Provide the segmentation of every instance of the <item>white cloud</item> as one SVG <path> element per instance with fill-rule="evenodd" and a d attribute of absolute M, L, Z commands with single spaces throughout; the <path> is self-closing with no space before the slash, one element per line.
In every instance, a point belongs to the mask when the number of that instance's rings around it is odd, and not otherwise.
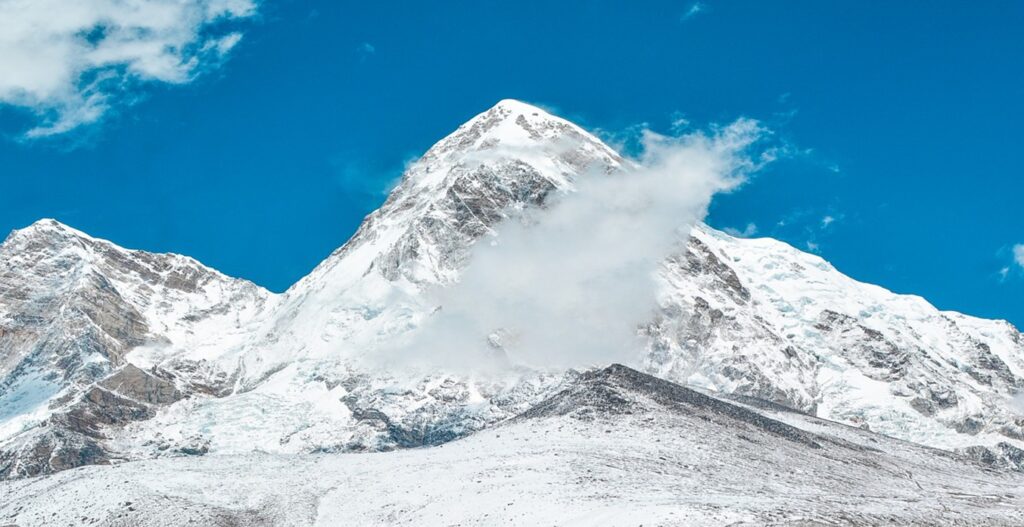
<path fill-rule="evenodd" d="M 822 218 L 821 222 L 821 226 L 823 229 L 828 227 L 837 220 L 836 219 L 836 218 L 830 215 L 827 215 Z"/>
<path fill-rule="evenodd" d="M 743 230 L 739 230 L 735 228 L 729 227 L 724 228 L 725 232 L 733 236 L 747 238 L 755 235 L 758 233 L 758 229 L 755 223 L 748 223 Z"/>
<path fill-rule="evenodd" d="M 1013 250 L 1014 262 L 1024 270 L 1024 244 L 1015 244 Z"/>
<path fill-rule="evenodd" d="M 643 346 L 637 331 L 639 324 L 648 319 L 658 303 L 656 270 L 666 256 L 681 246 L 693 225 L 702 219 L 714 194 L 735 188 L 770 157 L 747 155 L 751 145 L 766 133 L 755 121 L 742 120 L 710 134 L 694 133 L 676 139 L 648 132 L 643 135 L 644 150 L 635 166 L 613 175 L 598 173 L 580 177 L 573 192 L 561 196 L 547 208 L 530 210 L 496 226 L 494 236 L 478 243 L 458 283 L 433 292 L 431 304 L 440 307 L 424 324 L 384 353 L 399 364 L 420 361 L 438 362 L 449 368 L 467 368 L 490 362 L 482 359 L 507 357 L 512 363 L 538 367 L 586 366 L 614 361 L 631 362 Z"/>
<path fill-rule="evenodd" d="M 671 116 L 670 130 L 672 134 L 682 134 L 690 127 L 691 121 L 682 112 L 676 111 Z"/>
<path fill-rule="evenodd" d="M 681 21 L 686 21 L 700 14 L 705 12 L 707 10 L 707 6 L 701 2 L 694 2 L 688 9 L 681 17 Z"/>
<path fill-rule="evenodd" d="M 358 46 L 356 51 L 360 61 L 364 61 L 376 52 L 375 46 L 367 42 L 363 42 Z"/>
<path fill-rule="evenodd" d="M 140 83 L 153 82 L 180 84 L 189 82 L 205 70 L 219 63 L 241 38 L 241 34 L 225 28 L 231 21 L 252 16 L 256 9 L 256 0 L 0 0 L 0 103 L 26 109 L 37 116 L 36 126 L 25 134 L 30 138 L 63 133 L 82 125 L 97 121 L 116 104 L 130 102 L 129 90 Z"/>

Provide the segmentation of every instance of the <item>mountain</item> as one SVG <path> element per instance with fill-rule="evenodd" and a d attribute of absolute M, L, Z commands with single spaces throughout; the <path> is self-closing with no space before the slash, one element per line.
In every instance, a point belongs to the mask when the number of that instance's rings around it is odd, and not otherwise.
<path fill-rule="evenodd" d="M 129 251 L 91 237 L 52 220 L 43 220 L 9 235 L 0 248 L 0 477 L 38 474 L 107 460 L 103 429 L 154 416 L 157 409 L 193 394 L 221 395 L 231 390 L 231 376 L 211 371 L 202 357 L 208 348 L 234 345 L 248 337 L 244 325 L 271 308 L 275 300 L 269 292 L 247 281 L 231 279 L 185 256 Z M 173 350 L 174 358 L 159 368 L 144 365 L 145 354 L 152 349 Z"/>
<path fill-rule="evenodd" d="M 287 292 L 276 296 L 250 283 L 226 277 L 185 257 L 125 250 L 47 220 L 12 234 L 0 249 L 0 476 L 11 478 L 52 472 L 80 465 L 183 455 L 381 451 L 442 444 L 501 425 L 561 392 L 586 373 L 515 368 L 485 374 L 442 370 L 408 373 L 382 368 L 375 358 L 394 339 L 415 330 L 438 309 L 429 293 L 457 281 L 473 246 L 518 211 L 549 206 L 553 197 L 572 191 L 579 178 L 611 176 L 632 163 L 580 127 L 524 103 L 507 100 L 471 119 L 413 163 L 380 209 L 368 216 L 353 237 Z M 1024 440 L 1024 416 L 1011 403 L 1024 389 L 1024 339 L 1010 324 L 939 311 L 921 298 L 896 294 L 846 277 L 825 261 L 776 240 L 735 238 L 701 224 L 694 228 L 687 243 L 660 265 L 659 313 L 640 328 L 649 344 L 638 366 L 652 375 L 710 393 L 764 400 L 825 419 L 862 427 L 893 437 L 961 453 L 994 465 L 1017 466 Z"/>
<path fill-rule="evenodd" d="M 945 453 L 778 407 L 725 401 L 619 365 L 575 375 L 563 388 L 510 420 L 460 440 L 436 447 L 360 455 L 286 455 L 261 453 L 195 458 L 169 458 L 62 472 L 51 477 L 7 481 L 0 496 L 0 521 L 25 526 L 81 524 L 105 526 L 223 525 L 682 525 L 831 525 L 1010 526 L 1024 523 L 1024 497 L 1014 490 L 1024 484 L 1024 473 L 991 470 Z"/>

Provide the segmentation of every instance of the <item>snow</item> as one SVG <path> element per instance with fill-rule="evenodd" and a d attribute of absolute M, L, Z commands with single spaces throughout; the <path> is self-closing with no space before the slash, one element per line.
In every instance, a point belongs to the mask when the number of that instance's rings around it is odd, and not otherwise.
<path fill-rule="evenodd" d="M 952 388 L 961 404 L 938 417 L 952 423 L 967 416 L 990 414 L 995 406 L 1006 410 L 1005 397 L 1014 391 L 1011 385 L 1005 393 L 979 383 L 965 372 L 973 361 L 967 352 L 979 344 L 986 344 L 1017 378 L 1024 374 L 1024 352 L 1015 329 L 1004 321 L 989 321 L 951 312 L 941 312 L 919 296 L 895 294 L 878 286 L 862 283 L 847 277 L 817 255 L 805 253 L 774 239 L 740 239 L 703 227 L 693 234 L 725 256 L 750 290 L 758 316 L 775 328 L 775 333 L 799 349 L 811 351 L 818 367 L 810 385 L 816 393 L 818 416 L 855 424 L 868 423 L 874 430 L 911 441 L 947 449 L 1012 440 L 994 430 L 977 435 L 956 433 L 948 426 L 909 407 L 910 383 L 935 384 Z M 825 309 L 847 315 L 911 353 L 913 363 L 905 379 L 898 382 L 884 382 L 869 378 L 845 357 L 847 344 L 815 328 Z M 779 377 L 780 383 L 793 382 L 796 386 L 806 381 Z M 1012 419 L 1012 415 L 1004 413 L 1003 419 Z"/>
<path fill-rule="evenodd" d="M 13 385 L 6 387 L 0 400 L 0 441 L 4 441 L 13 437 L 20 433 L 30 429 L 44 420 L 50 414 L 47 403 L 61 392 L 62 387 L 58 384 L 37 373 L 19 378 Z"/>
<path fill-rule="evenodd" d="M 442 446 L 367 454 L 286 455 L 261 453 L 175 458 L 82 468 L 45 477 L 0 483 L 0 519 L 23 526 L 79 524 L 122 525 L 218 524 L 249 525 L 757 525 L 793 523 L 867 525 L 1016 525 L 1024 521 L 1024 475 L 989 471 L 932 450 L 791 412 L 755 410 L 814 434 L 815 446 L 787 439 L 706 407 L 657 403 L 650 394 L 616 390 L 633 408 L 625 414 L 580 404 L 575 413 L 518 419 Z"/>
<path fill-rule="evenodd" d="M 187 257 L 129 251 L 47 219 L 15 233 L 1 246 L 0 287 L 32 293 L 26 303 L 0 305 L 0 330 L 29 308 L 61 315 L 0 359 L 0 374 L 5 376 L 33 352 L 42 336 L 77 342 L 84 323 L 107 344 L 116 337 L 68 304 L 75 294 L 92 291 L 88 278 L 100 276 L 147 325 L 150 333 L 120 359 L 142 368 L 170 371 L 187 398 L 157 409 L 157 417 L 109 431 L 108 448 L 129 459 L 171 456 L 197 447 L 228 461 L 257 451 L 272 466 L 309 451 L 396 448 L 381 426 L 353 418 L 353 408 L 380 411 L 397 426 L 416 431 L 430 430 L 430 424 L 454 422 L 468 432 L 488 428 L 518 413 L 561 385 L 563 372 L 531 372 L 494 381 L 434 371 L 410 380 L 375 370 L 371 358 L 391 339 L 414 330 L 436 308 L 425 299 L 424 290 L 457 281 L 464 251 L 476 240 L 458 231 L 459 216 L 445 202 L 454 187 L 488 197 L 486 190 L 510 186 L 522 173 L 508 167 L 526 166 L 558 192 L 571 192 L 576 179 L 614 170 L 630 162 L 578 126 L 520 101 L 506 100 L 464 124 L 413 163 L 386 204 L 369 218 L 352 239 L 281 296 L 244 281 L 227 277 Z M 1024 343 L 1011 324 L 940 311 L 920 297 L 897 294 L 847 277 L 821 258 L 772 239 L 738 239 L 701 224 L 691 233 L 726 269 L 688 267 L 684 249 L 679 260 L 667 261 L 661 272 L 663 313 L 659 315 L 645 367 L 659 376 L 725 395 L 734 392 L 771 399 L 838 421 L 943 449 L 1002 442 L 1024 445 L 1002 431 L 1024 415 L 1009 403 L 1020 388 L 977 366 L 982 344 L 1018 379 L 1024 378 Z M 0 440 L 44 421 L 64 385 L 44 380 L 63 356 L 47 356 L 43 368 L 0 390 Z M 886 372 L 869 364 L 887 342 L 909 357 L 905 372 Z M 99 354 L 85 354 L 79 359 L 103 375 L 73 379 L 66 384 L 80 390 L 118 367 Z M 957 401 L 926 416 L 910 404 L 947 388 Z M 850 318 L 848 325 L 821 330 L 822 317 L 830 311 Z M 196 276 L 196 288 L 174 288 L 172 276 Z M 968 417 L 983 423 L 976 435 L 956 431 Z M 749 295 L 747 300 L 725 280 L 730 271 Z M 515 476 L 532 485 L 547 485 L 527 472 Z M 423 454 L 400 454 L 411 463 L 427 463 Z M 192 386 L 223 386 L 215 397 Z M 173 461 L 154 461 L 154 467 L 173 467 Z M 991 376 L 987 385 L 970 372 Z M 719 510 L 720 504 L 708 502 L 703 510 Z M 734 494 L 709 496 L 727 502 Z M 425 504 L 409 502 L 406 513 Z M 41 249 L 32 240 L 47 240 Z"/>

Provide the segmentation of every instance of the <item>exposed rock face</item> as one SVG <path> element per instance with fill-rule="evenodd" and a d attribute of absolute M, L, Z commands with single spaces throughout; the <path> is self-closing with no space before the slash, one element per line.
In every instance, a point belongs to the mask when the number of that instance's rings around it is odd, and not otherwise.
<path fill-rule="evenodd" d="M 164 377 L 159 377 L 151 373 L 146 372 L 131 364 L 128 364 L 123 368 L 100 383 L 103 388 L 140 402 L 152 405 L 170 404 L 179 400 L 184 396 L 175 384 L 173 375 L 168 373 L 160 372 L 153 373 L 163 373 Z"/>
<path fill-rule="evenodd" d="M 629 162 L 581 128 L 526 104 L 505 100 L 454 131 L 410 167 L 383 207 L 366 218 L 356 235 L 281 297 L 246 282 L 230 279 L 185 257 L 125 250 L 48 220 L 12 234 L 0 248 L 0 477 L 36 474 L 110 459 L 259 450 L 278 452 L 384 450 L 445 442 L 503 421 L 561 390 L 577 374 L 522 372 L 498 380 L 432 372 L 415 379 L 399 379 L 360 364 L 394 337 L 413 330 L 436 309 L 424 292 L 457 280 L 473 246 L 519 210 L 547 206 L 578 179 L 614 173 Z M 1024 447 L 1024 419 L 1008 402 L 1024 390 L 1024 340 L 1012 325 L 937 310 L 922 299 L 893 293 L 847 278 L 822 259 L 771 239 L 737 239 L 700 224 L 685 243 L 661 265 L 657 316 L 639 328 L 650 344 L 640 362 L 645 371 L 661 378 L 717 392 L 757 398 L 909 440 L 949 449 L 980 445 Z"/>
<path fill-rule="evenodd" d="M 984 465 L 996 468 L 1007 468 L 1018 471 L 1024 472 L 1024 450 L 1005 442 L 1001 442 L 992 447 L 978 446 L 974 446 L 961 449 L 957 449 L 957 453 Z"/>

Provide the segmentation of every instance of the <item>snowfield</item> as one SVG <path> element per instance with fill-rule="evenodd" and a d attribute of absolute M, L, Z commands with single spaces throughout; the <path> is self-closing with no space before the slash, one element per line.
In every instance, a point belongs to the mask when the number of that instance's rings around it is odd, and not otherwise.
<path fill-rule="evenodd" d="M 1024 524 L 1024 474 L 989 470 L 949 454 L 788 411 L 788 426 L 751 407 L 725 402 L 616 365 L 582 375 L 574 384 L 509 422 L 441 446 L 364 454 L 279 455 L 259 454 L 173 458 L 80 468 L 45 477 L 5 482 L 0 489 L 0 522 L 22 526 L 81 525 L 127 526 L 194 525 L 930 525 L 1010 526 Z"/>

